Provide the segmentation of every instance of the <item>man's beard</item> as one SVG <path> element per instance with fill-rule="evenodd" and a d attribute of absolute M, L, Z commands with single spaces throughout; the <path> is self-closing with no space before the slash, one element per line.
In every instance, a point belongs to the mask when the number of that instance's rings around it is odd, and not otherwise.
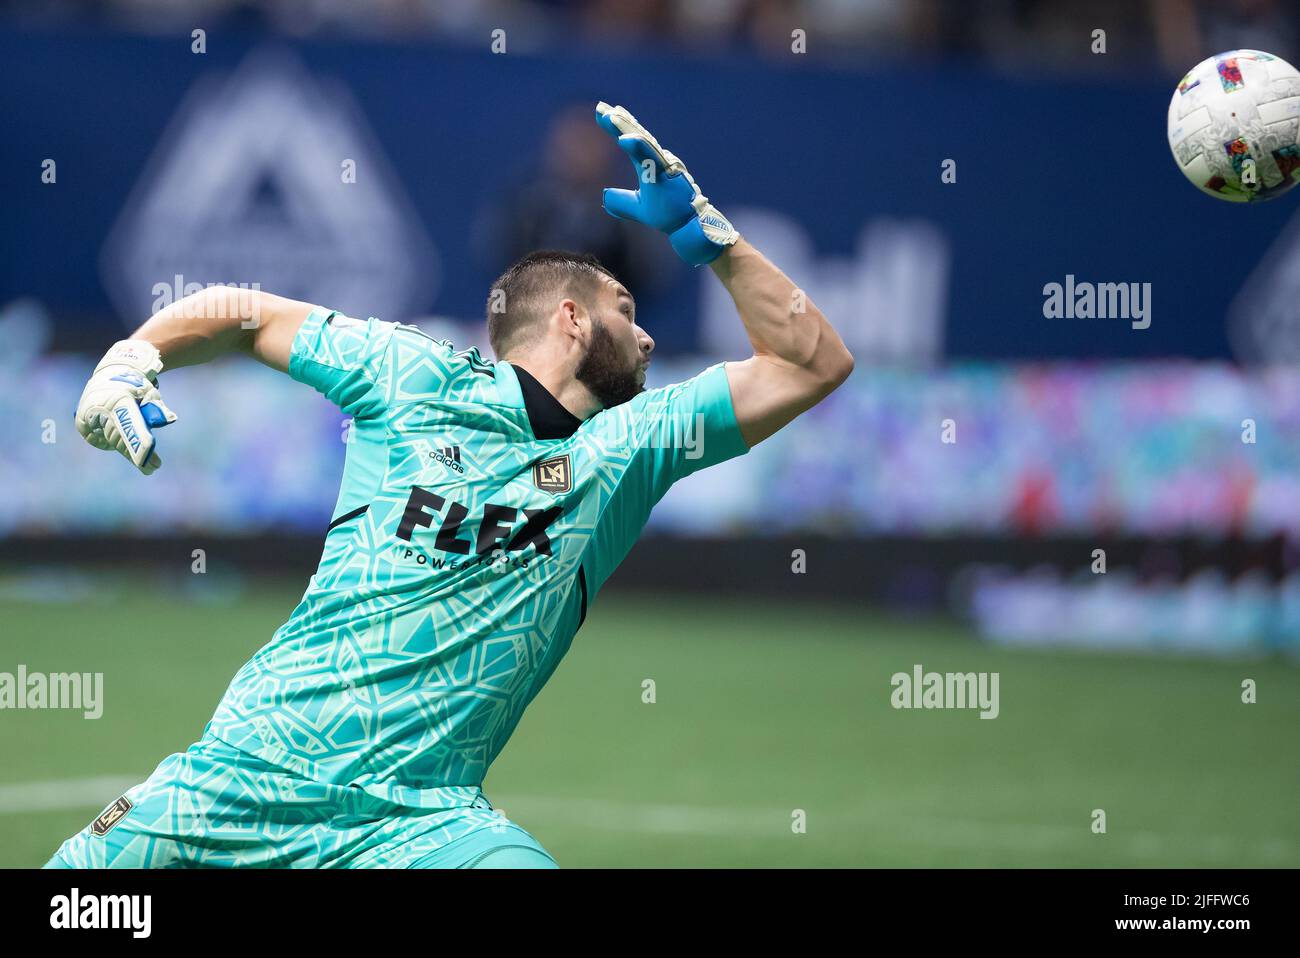
<path fill-rule="evenodd" d="M 602 323 L 593 323 L 591 343 L 576 372 L 576 379 L 587 387 L 603 408 L 609 408 L 629 401 L 645 389 L 638 378 L 639 366 L 633 365 L 630 369 L 625 366 L 612 335 Z"/>

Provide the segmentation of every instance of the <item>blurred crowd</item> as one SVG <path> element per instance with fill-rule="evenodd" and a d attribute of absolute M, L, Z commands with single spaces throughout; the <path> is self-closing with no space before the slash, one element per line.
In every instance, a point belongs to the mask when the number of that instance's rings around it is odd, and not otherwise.
<path fill-rule="evenodd" d="M 1262 537 L 1281 532 L 1300 535 L 1300 376 L 1289 370 L 1252 377 L 1226 364 L 1174 362 L 1022 365 L 960 364 L 932 373 L 876 368 L 801 418 L 801 429 L 784 432 L 751 453 L 752 470 L 731 477 L 727 499 L 709 506 L 712 520 L 775 533 L 814 528 L 834 535 L 1069 534 L 1198 535 Z M 1252 441 L 1265 433 L 1278 441 Z"/>
<path fill-rule="evenodd" d="M 517 50 L 552 48 L 577 38 L 616 45 L 660 44 L 715 52 L 720 45 L 745 46 L 774 57 L 790 56 L 793 30 L 804 30 L 808 57 L 867 65 L 863 55 L 887 59 L 945 57 L 983 61 L 1004 69 L 1105 69 L 1119 59 L 1179 73 L 1210 53 L 1239 48 L 1262 48 L 1286 56 L 1293 53 L 1300 30 L 1300 11 L 1288 0 L 940 0 L 184 0 L 12 0 L 5 8 L 10 19 L 35 23 L 83 22 L 122 29 L 152 31 L 230 26 L 295 35 L 346 33 L 407 39 L 433 36 L 479 44 L 497 27 L 507 28 L 508 42 Z M 1106 30 L 1105 57 L 1098 56 L 1093 30 Z"/>
<path fill-rule="evenodd" d="M 1099 575 L 1081 569 L 1066 575 L 1051 567 L 1038 567 L 1022 574 L 1003 568 L 974 569 L 964 609 L 984 637 L 1006 645 L 1064 645 L 1114 649 L 1155 649 L 1226 654 L 1279 651 L 1300 656 L 1300 572 L 1291 572 L 1279 581 L 1256 569 L 1232 580 L 1217 568 L 1203 568 L 1181 580 L 1166 576 L 1143 581 L 1126 569 Z"/>
<path fill-rule="evenodd" d="M 706 471 L 659 504 L 651 527 L 678 533 L 780 535 L 808 529 L 834 536 L 1089 535 L 1238 537 L 1253 540 L 1281 534 L 1300 541 L 1300 373 L 1289 369 L 1251 377 L 1224 363 L 1018 364 L 963 364 L 932 372 L 882 368 L 854 379 L 801 419 L 801 429 L 783 431 L 743 458 Z M 192 369 L 168 384 L 170 404 L 186 411 L 187 425 L 164 438 L 172 481 L 167 485 L 126 484 L 107 507 L 92 489 L 103 472 L 91 467 L 95 451 L 79 440 L 13 444 L 0 464 L 0 535 L 80 531 L 131 533 L 145 523 L 239 533 L 278 530 L 314 533 L 329 516 L 346 431 L 339 411 L 289 379 L 250 363 Z M 0 396 L 0 418 L 7 422 L 40 422 L 80 390 L 88 359 L 70 354 L 44 354 L 35 335 L 13 316 L 0 325 L 11 348 L 0 364 L 25 389 Z M 655 364 L 652 387 L 697 373 L 703 360 L 682 357 Z M 431 334 L 469 345 L 454 329 L 426 327 Z M 267 430 L 264 409 L 277 409 L 277 427 Z M 1288 568 L 1300 570 L 1300 553 L 1287 558 Z"/>

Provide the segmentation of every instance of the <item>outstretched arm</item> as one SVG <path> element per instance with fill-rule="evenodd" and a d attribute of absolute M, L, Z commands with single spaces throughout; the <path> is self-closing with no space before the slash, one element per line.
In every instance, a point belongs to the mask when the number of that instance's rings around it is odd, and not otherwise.
<path fill-rule="evenodd" d="M 162 361 L 168 369 L 200 364 L 232 352 L 243 352 L 276 369 L 287 371 L 294 335 L 315 306 L 260 291 L 214 286 L 183 298 L 156 313 L 135 332 L 130 339 L 149 343 L 159 351 Z"/>
<path fill-rule="evenodd" d="M 177 419 L 161 399 L 156 380 L 163 367 L 178 367 L 206 362 L 226 353 L 244 352 L 281 371 L 287 371 L 294 336 L 314 306 L 259 291 L 215 286 L 183 298 L 156 313 L 131 336 L 113 345 L 97 366 L 80 399 L 76 415 L 77 431 L 96 448 L 118 450 L 147 476 L 162 464 L 154 448 L 153 431 Z"/>
<path fill-rule="evenodd" d="M 681 258 L 694 266 L 709 265 L 733 298 L 754 350 L 752 358 L 726 365 L 733 406 L 744 440 L 751 446 L 765 439 L 824 398 L 847 378 L 853 368 L 853 358 L 825 317 L 783 273 L 740 236 L 728 220 L 704 196 L 680 159 L 665 149 L 626 109 L 601 102 L 597 106 L 597 122 L 630 158 L 638 175 L 638 190 L 605 189 L 603 203 L 610 215 L 644 224 L 664 232 Z"/>
<path fill-rule="evenodd" d="M 775 433 L 837 388 L 854 369 L 853 357 L 826 318 L 795 284 L 748 242 L 741 239 L 710 264 L 713 271 L 731 295 L 755 353 L 750 359 L 725 365 L 735 413 L 746 443 L 752 446 Z"/>

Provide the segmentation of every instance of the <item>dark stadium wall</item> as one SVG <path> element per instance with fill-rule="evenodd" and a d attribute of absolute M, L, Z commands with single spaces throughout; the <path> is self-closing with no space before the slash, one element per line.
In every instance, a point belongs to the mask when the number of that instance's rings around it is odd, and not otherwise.
<path fill-rule="evenodd" d="M 1193 195 L 1169 156 L 1163 130 L 1170 80 L 1155 71 L 1084 81 L 1045 77 L 1015 79 L 986 70 L 872 59 L 870 69 L 793 68 L 738 54 L 727 61 L 728 84 L 719 87 L 712 58 L 623 51 L 616 56 L 580 44 L 562 55 L 344 41 L 273 41 L 227 32 L 200 57 L 175 38 L 0 29 L 0 61 L 23 63 L 3 91 L 7 146 L 0 157 L 8 241 L 0 261 L 0 302 L 19 295 L 37 297 L 56 315 L 56 345 L 96 351 L 147 314 L 151 283 L 178 274 L 199 282 L 259 281 L 264 289 L 320 298 L 334 290 L 333 308 L 400 321 L 414 314 L 479 317 L 485 290 L 500 265 L 476 238 L 493 200 L 534 176 L 539 153 L 555 116 L 601 98 L 627 104 L 675 143 L 692 144 L 691 167 L 700 182 L 726 184 L 722 202 L 743 231 L 797 233 L 811 256 L 795 270 L 816 296 L 862 306 L 864 297 L 830 278 L 905 245 L 919 258 L 941 257 L 938 347 L 950 357 L 1223 357 L 1230 353 L 1224 320 L 1253 265 L 1262 259 L 1292 212 L 1286 203 L 1251 209 L 1252 229 L 1239 230 L 1240 210 Z M 347 248 L 316 249 L 310 261 L 258 252 L 253 232 L 229 227 L 255 221 L 260 231 L 280 191 L 293 190 L 296 169 L 340 160 L 291 147 L 311 140 L 347 157 L 363 151 L 365 203 L 319 208 L 340 237 L 378 228 L 391 245 L 364 276 Z M 221 183 L 192 181 L 166 160 L 215 117 L 232 136 L 264 137 L 276 117 L 266 112 L 281 94 L 302 103 L 303 130 L 290 136 L 243 209 Z M 1136 330 L 1124 319 L 1045 319 L 1044 286 L 1078 282 L 1150 283 L 1153 311 L 1150 328 Z M 650 314 L 664 354 L 700 347 L 703 275 L 670 263 Z M 41 157 L 65 157 L 56 190 L 40 181 Z M 743 88 L 764 110 L 735 110 L 727 98 Z M 59 254 L 16 237 L 42 237 L 59 227 Z M 214 275 L 243 255 L 256 276 Z M 905 330 L 915 314 L 862 319 Z M 385 210 L 383 223 L 361 222 L 357 210 Z M 816 172 L 803 181 L 784 175 L 812 161 Z M 941 180 L 944 161 L 955 161 L 955 183 Z M 911 277 L 924 262 L 890 262 Z M 852 334 L 858 318 L 842 314 L 837 320 Z M 172 211 L 154 229 L 151 208 Z M 1239 268 L 1203 268 L 1219 258 Z M 771 117 L 793 118 L 775 132 Z M 887 283 L 877 305 L 890 308 Z"/>

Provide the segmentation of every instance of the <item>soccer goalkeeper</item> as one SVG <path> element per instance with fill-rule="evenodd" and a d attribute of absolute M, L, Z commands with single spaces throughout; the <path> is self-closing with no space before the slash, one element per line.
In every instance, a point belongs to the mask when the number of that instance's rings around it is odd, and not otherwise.
<path fill-rule="evenodd" d="M 646 392 L 643 383 L 655 343 L 637 324 L 632 294 L 592 257 L 553 251 L 533 252 L 509 268 L 493 286 L 486 317 L 495 364 L 397 323 L 352 319 L 330 310 L 266 294 L 213 287 L 162 310 L 105 355 L 84 391 L 77 413 L 77 430 L 96 447 L 119 450 L 146 475 L 160 467 L 153 431 L 175 420 L 158 392 L 159 372 L 242 351 L 320 391 L 354 420 L 340 494 L 317 571 L 291 617 L 236 675 L 198 743 L 162 763 L 55 853 L 49 866 L 554 867 L 554 861 L 532 836 L 494 811 L 481 789 L 488 768 L 571 643 L 594 597 L 635 541 L 653 506 L 676 480 L 742 454 L 824 398 L 850 374 L 854 360 L 822 314 L 709 203 L 683 165 L 622 108 L 600 103 L 596 120 L 632 159 L 639 189 L 604 191 L 607 212 L 661 230 L 686 263 L 709 266 L 731 295 L 754 349 L 749 359 L 715 365 L 686 382 Z"/>

